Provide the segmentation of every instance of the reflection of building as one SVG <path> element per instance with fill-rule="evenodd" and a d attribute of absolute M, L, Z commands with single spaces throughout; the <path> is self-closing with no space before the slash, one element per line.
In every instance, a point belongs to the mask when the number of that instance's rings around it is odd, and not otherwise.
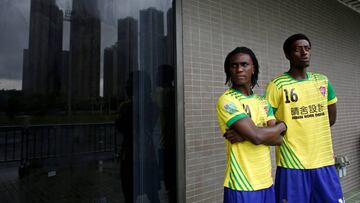
<path fill-rule="evenodd" d="M 152 81 L 153 89 L 155 86 L 155 80 L 157 68 L 160 65 L 166 62 L 165 50 L 166 46 L 165 44 L 164 29 L 164 16 L 162 11 L 157 10 L 154 8 L 150 8 L 148 9 L 140 11 L 140 69 L 145 71 L 149 73 Z"/>
<path fill-rule="evenodd" d="M 29 93 L 30 89 L 32 89 L 31 85 L 33 84 L 31 80 L 31 72 L 29 66 L 29 51 L 28 49 L 24 49 L 23 52 L 23 71 L 22 86 L 22 90 L 27 93 Z"/>
<path fill-rule="evenodd" d="M 106 98 L 110 98 L 115 97 L 119 94 L 118 85 L 118 73 L 119 69 L 118 62 L 118 56 L 117 58 L 118 52 L 118 44 L 116 44 L 109 48 L 105 48 L 104 53 L 104 97 Z"/>
<path fill-rule="evenodd" d="M 65 99 L 68 96 L 69 92 L 69 51 L 63 51 L 62 52 L 61 70 L 61 72 L 60 70 L 61 86 L 61 90 L 60 88 L 61 95 L 63 95 Z"/>
<path fill-rule="evenodd" d="M 106 48 L 104 51 L 104 98 L 114 98 L 123 99 L 125 96 L 125 85 L 130 71 L 137 70 L 138 64 L 138 53 L 137 27 L 138 25 L 136 20 L 132 18 L 128 17 L 128 18 L 118 20 L 118 42 L 110 48 Z"/>
<path fill-rule="evenodd" d="M 175 63 L 175 23 L 175 19 L 173 8 L 170 8 L 167 13 L 167 26 L 166 45 L 166 54 L 167 58 L 166 63 L 172 65 L 176 64 Z"/>
<path fill-rule="evenodd" d="M 129 17 L 129 18 L 122 19 L 118 20 L 118 36 L 119 50 L 118 54 L 119 58 L 119 82 L 118 84 L 122 89 L 123 92 L 127 79 L 128 81 L 129 72 L 131 72 L 138 69 L 138 26 L 137 20 Z"/>
<path fill-rule="evenodd" d="M 60 74 L 62 42 L 62 33 L 63 13 L 56 5 L 55 0 L 31 0 L 30 19 L 29 42 L 29 46 L 28 50 L 24 50 L 23 65 L 23 79 L 22 88 L 26 94 L 31 94 L 56 95 L 59 93 L 61 87 Z"/>
<path fill-rule="evenodd" d="M 97 0 L 73 0 L 70 35 L 70 86 L 72 99 L 76 101 L 81 100 L 87 100 L 95 98 L 99 96 L 100 82 L 100 34 L 101 36 L 99 13 L 97 7 Z"/>

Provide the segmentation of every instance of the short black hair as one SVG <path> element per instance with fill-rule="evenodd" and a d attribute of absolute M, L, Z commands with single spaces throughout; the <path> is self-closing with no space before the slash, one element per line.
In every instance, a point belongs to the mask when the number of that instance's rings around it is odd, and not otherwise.
<path fill-rule="evenodd" d="M 231 78 L 230 74 L 230 70 L 229 70 L 231 65 L 230 62 L 231 57 L 235 55 L 240 53 L 247 54 L 251 57 L 254 67 L 254 74 L 252 75 L 251 82 L 251 88 L 255 87 L 255 85 L 257 85 L 258 76 L 259 72 L 259 64 L 257 59 L 253 51 L 250 49 L 246 47 L 237 47 L 229 53 L 226 57 L 224 64 L 224 70 L 226 74 L 226 80 L 225 84 L 230 85 L 230 78 Z"/>
<path fill-rule="evenodd" d="M 287 55 L 290 53 L 292 44 L 296 41 L 299 40 L 306 40 L 310 43 L 309 44 L 311 48 L 311 43 L 309 39 L 305 34 L 300 33 L 296 34 L 295 34 L 286 39 L 283 45 L 283 50 L 286 56 Z"/>

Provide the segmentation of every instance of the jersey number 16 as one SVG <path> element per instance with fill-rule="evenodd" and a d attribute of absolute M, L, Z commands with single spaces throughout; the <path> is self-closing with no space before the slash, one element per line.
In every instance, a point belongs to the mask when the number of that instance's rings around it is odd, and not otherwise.
<path fill-rule="evenodd" d="M 298 100 L 298 95 L 293 91 L 296 89 L 292 88 L 290 92 L 290 96 L 289 97 L 289 93 L 287 89 L 284 89 L 285 97 L 285 103 L 290 103 L 290 101 L 293 102 L 297 102 Z"/>

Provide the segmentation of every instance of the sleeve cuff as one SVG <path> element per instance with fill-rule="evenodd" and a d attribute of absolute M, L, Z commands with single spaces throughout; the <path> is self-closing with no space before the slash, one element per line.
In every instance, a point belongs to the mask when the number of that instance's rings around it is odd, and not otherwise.
<path fill-rule="evenodd" d="M 331 105 L 337 102 L 337 97 L 334 98 L 327 102 L 327 105 Z"/>
<path fill-rule="evenodd" d="M 229 120 L 226 122 L 227 126 L 229 127 L 238 120 L 244 118 L 248 117 L 249 116 L 245 113 L 240 113 L 242 114 L 239 114 L 233 117 Z"/>

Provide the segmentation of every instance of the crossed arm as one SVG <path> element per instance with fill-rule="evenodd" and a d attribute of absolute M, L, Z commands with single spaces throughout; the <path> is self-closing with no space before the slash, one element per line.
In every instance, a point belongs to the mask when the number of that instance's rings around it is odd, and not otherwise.
<path fill-rule="evenodd" d="M 269 145 L 281 145 L 282 141 L 282 135 L 286 130 L 286 125 L 282 122 L 278 122 L 277 124 L 275 120 L 271 120 L 267 122 L 268 127 L 257 127 L 250 118 L 242 118 L 233 123 L 224 135 L 224 137 L 232 143 L 239 142 L 246 140 L 251 142 L 256 145 L 262 144 Z"/>
<path fill-rule="evenodd" d="M 328 110 L 329 118 L 330 126 L 334 125 L 336 121 L 337 111 L 336 107 L 336 103 L 329 105 L 328 106 Z"/>

